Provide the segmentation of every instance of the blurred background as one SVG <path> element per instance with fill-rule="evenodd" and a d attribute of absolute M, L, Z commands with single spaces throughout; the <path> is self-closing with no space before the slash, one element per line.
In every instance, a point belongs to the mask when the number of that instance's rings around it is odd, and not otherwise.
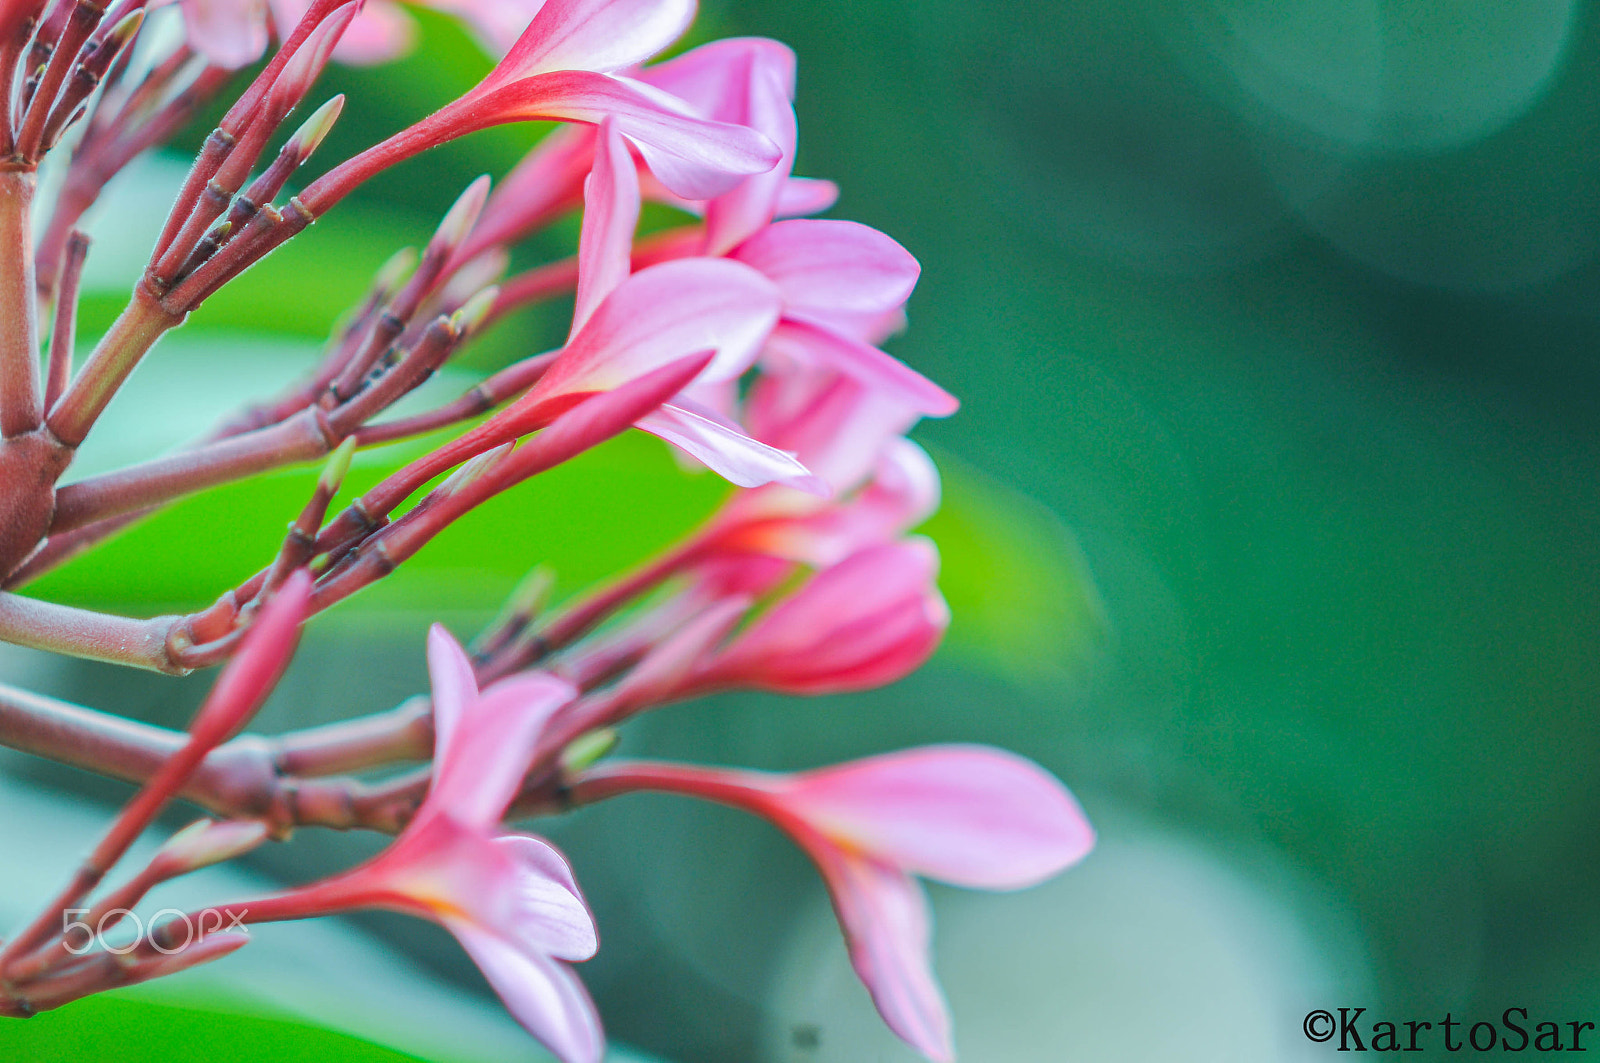
<path fill-rule="evenodd" d="M 909 329 L 890 349 L 963 398 L 960 414 L 917 431 L 947 473 L 947 507 L 927 530 L 941 543 L 955 622 L 947 648 L 917 676 L 874 694 L 815 700 L 724 697 L 640 721 L 624 751 L 786 770 L 928 740 L 992 741 L 1036 758 L 1079 793 L 1102 839 L 1085 864 L 1037 891 L 998 897 L 935 888 L 939 965 L 966 1061 L 1314 1059 L 1331 1052 L 1300 1033 L 1308 1009 L 1366 1006 L 1366 1020 L 1492 1020 L 1520 1006 L 1536 1021 L 1600 1020 L 1600 868 L 1596 630 L 1600 609 L 1600 21 L 1578 0 L 1137 0 L 1121 3 L 706 0 L 692 40 L 762 33 L 799 52 L 800 173 L 840 182 L 839 216 L 885 229 L 923 262 Z M 603 950 L 584 970 L 614 1037 L 661 1061 L 808 1063 L 908 1060 L 853 981 L 815 876 L 775 831 L 724 810 L 640 796 L 543 825 L 571 855 L 601 919 Z M 527 1059 L 453 942 L 424 926 L 371 918 L 336 940 L 277 937 L 176 990 L 94 1002 L 0 1031 L 17 1058 L 188 1058 Z M 261 725 L 268 730 L 384 708 L 424 686 L 421 636 L 435 617 L 469 636 L 531 562 L 549 559 L 570 592 L 668 541 L 716 504 L 718 484 L 680 475 L 655 441 L 627 438 L 454 529 L 392 580 L 321 620 Z M 301 365 L 390 250 L 425 239 L 439 213 L 479 171 L 503 174 L 538 134 L 524 128 L 478 135 L 385 176 L 204 309 L 141 370 L 83 468 L 156 451 L 207 427 L 223 404 L 263 393 Z M 134 612 L 196 605 L 259 564 L 315 474 L 296 471 L 183 505 L 38 585 L 44 596 Z M 14 919 L 46 892 L 123 789 L 9 757 L 10 801 L 0 902 Z M 407 62 L 327 76 L 351 101 L 320 159 L 340 159 L 475 82 L 488 63 L 459 29 L 419 12 L 423 47 Z M 99 219 L 86 330 L 111 319 L 184 163 L 177 153 L 128 175 Z M 148 720 L 177 723 L 205 685 L 11 655 L 0 660 L 11 680 Z M 252 861 L 248 874 L 300 880 L 372 850 L 372 839 L 306 834 Z M 501 327 L 440 388 L 561 339 L 564 306 Z M 412 1030 L 436 1012 L 404 999 L 453 1008 L 448 1039 Z M 565 253 L 571 225 L 526 249 L 529 263 Z M 362 459 L 356 487 L 404 459 L 392 450 Z"/>

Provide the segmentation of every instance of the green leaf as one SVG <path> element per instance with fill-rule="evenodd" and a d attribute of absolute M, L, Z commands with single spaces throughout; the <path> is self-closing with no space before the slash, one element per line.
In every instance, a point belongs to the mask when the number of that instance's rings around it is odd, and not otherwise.
<path fill-rule="evenodd" d="M 328 1063 L 400 1063 L 420 1059 L 343 1034 L 298 1022 L 232 1010 L 180 1007 L 103 994 L 23 1021 L 0 1021 L 0 1058 L 37 1063 L 69 1063 L 110 1060 L 120 1063 L 205 1063 L 225 1059 L 239 1063 Z"/>
<path fill-rule="evenodd" d="M 1106 617 L 1083 552 L 1069 531 L 1041 504 L 943 453 L 938 459 L 944 484 L 944 504 L 920 530 L 938 542 L 942 560 L 940 585 L 954 616 L 947 647 L 958 654 L 974 657 L 1018 679 L 1046 682 L 1080 678 L 1106 635 Z"/>

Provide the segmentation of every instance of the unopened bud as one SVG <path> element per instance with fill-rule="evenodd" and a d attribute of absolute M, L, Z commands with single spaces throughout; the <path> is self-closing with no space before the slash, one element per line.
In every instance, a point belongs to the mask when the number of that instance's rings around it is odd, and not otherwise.
<path fill-rule="evenodd" d="M 299 127 L 287 143 L 286 148 L 297 160 L 297 165 L 305 162 L 316 150 L 331 130 L 342 112 L 345 99 L 344 94 L 338 94 L 325 102 Z"/>
<path fill-rule="evenodd" d="M 429 255 L 446 255 L 462 243 L 475 225 L 488 195 L 491 178 L 486 174 L 474 180 L 458 198 L 442 220 L 428 247 Z"/>
<path fill-rule="evenodd" d="M 465 462 L 436 489 L 435 494 L 442 497 L 459 492 L 488 472 L 502 460 L 514 447 L 516 441 L 508 441 Z"/>
<path fill-rule="evenodd" d="M 269 829 L 264 822 L 257 820 L 239 820 L 217 821 L 201 819 L 173 835 L 161 848 L 151 862 L 151 869 L 162 881 L 232 859 L 255 848 L 269 836 Z"/>
<path fill-rule="evenodd" d="M 620 742 L 620 733 L 612 728 L 602 728 L 584 734 L 568 744 L 561 756 L 561 766 L 567 774 L 575 774 L 590 767 L 611 753 Z"/>
<path fill-rule="evenodd" d="M 317 490 L 329 498 L 336 494 L 348 472 L 357 442 L 353 435 L 343 440 L 330 456 L 318 480 Z"/>
<path fill-rule="evenodd" d="M 451 323 L 458 333 L 465 335 L 475 332 L 487 318 L 498 298 L 501 289 L 496 285 L 491 285 L 479 291 L 465 302 L 451 317 Z"/>
<path fill-rule="evenodd" d="M 161 942 L 161 950 L 167 954 L 146 958 L 135 951 L 117 960 L 127 971 L 126 981 L 132 984 L 170 975 L 223 957 L 241 948 L 249 942 L 249 937 L 243 932 L 221 932 L 211 934 L 185 946 L 181 935 L 175 941 Z M 204 911 L 196 922 L 217 919 L 217 914 Z M 187 925 L 174 921 L 186 931 L 193 930 L 193 922 Z"/>
<path fill-rule="evenodd" d="M 373 288 L 374 292 L 392 293 L 417 264 L 418 254 L 415 248 L 407 246 L 397 251 L 381 266 L 374 278 Z"/>

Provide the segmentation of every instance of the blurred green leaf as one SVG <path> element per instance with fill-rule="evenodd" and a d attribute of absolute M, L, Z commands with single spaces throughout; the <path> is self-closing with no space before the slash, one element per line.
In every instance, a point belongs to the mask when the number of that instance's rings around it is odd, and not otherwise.
<path fill-rule="evenodd" d="M 940 586 L 953 612 L 949 646 L 957 652 L 980 657 L 1014 677 L 1041 682 L 1080 677 L 1105 634 L 1106 617 L 1082 551 L 1068 530 L 1044 507 L 973 468 L 942 454 L 938 456 L 945 489 L 943 506 L 920 530 L 938 542 L 942 559 Z"/>
<path fill-rule="evenodd" d="M 224 1059 L 239 1063 L 398 1063 L 419 1059 L 347 1035 L 287 1020 L 225 1010 L 157 1004 L 114 996 L 99 996 L 20 1022 L 0 1022 L 0 1058 L 31 1063 L 75 1063 L 79 1061 L 115 1060 L 119 1063 L 209 1063 Z"/>

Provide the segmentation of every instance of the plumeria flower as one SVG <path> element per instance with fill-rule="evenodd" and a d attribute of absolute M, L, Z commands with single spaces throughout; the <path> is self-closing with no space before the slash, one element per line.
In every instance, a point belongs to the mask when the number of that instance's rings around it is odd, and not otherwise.
<path fill-rule="evenodd" d="M 930 964 L 931 925 L 925 896 L 914 875 L 976 889 L 1011 890 L 1038 884 L 1083 858 L 1094 845 L 1094 833 L 1076 800 L 1053 776 L 1024 758 L 989 747 L 950 745 L 917 748 L 791 775 L 642 762 L 610 762 L 585 772 L 572 791 L 583 802 L 640 789 L 679 793 L 729 805 L 766 817 L 789 835 L 819 867 L 845 936 L 852 963 L 890 1029 L 932 1060 L 954 1059 L 948 1012 Z"/>
<path fill-rule="evenodd" d="M 603 1054 L 603 1035 L 592 1002 L 568 963 L 590 959 L 599 944 L 592 918 L 565 858 L 543 839 L 502 831 L 499 819 L 521 785 L 546 721 L 577 694 L 569 683 L 538 672 L 505 679 L 479 693 L 467 655 L 441 626 L 430 631 L 428 650 L 436 744 L 432 787 L 411 822 L 388 848 L 368 862 L 342 874 L 280 896 L 242 906 L 251 921 L 296 918 L 361 908 L 383 908 L 430 919 L 449 929 L 475 961 L 514 1017 L 565 1063 L 595 1063 Z"/>
<path fill-rule="evenodd" d="M 746 204 L 760 191 L 762 203 L 736 215 L 725 209 L 720 218 L 759 218 L 738 239 L 751 235 L 774 217 L 793 217 L 817 213 L 833 205 L 839 192 L 831 181 L 793 177 L 794 123 L 793 108 L 795 58 L 788 46 L 765 38 L 737 38 L 712 42 L 637 73 L 637 81 L 680 99 L 703 117 L 750 127 L 765 135 L 783 155 L 770 170 L 743 179 L 720 199 Z M 457 259 L 464 262 L 491 247 L 510 244 L 582 203 L 584 180 L 593 167 L 597 135 L 593 126 L 567 126 L 549 133 L 501 183 L 483 218 Z M 638 159 L 641 195 L 694 214 L 706 214 L 708 201 L 675 195 Z M 782 95 L 781 105 L 768 93 L 769 108 L 752 110 L 745 102 L 759 91 L 756 86 L 776 86 Z M 707 237 L 694 231 L 672 256 L 701 253 L 707 247 Z M 764 201 L 770 185 L 778 186 L 772 203 Z M 717 231 L 732 232 L 725 220 Z"/>
<path fill-rule="evenodd" d="M 694 0 L 546 0 L 502 60 L 474 88 L 430 116 L 331 170 L 306 188 L 300 197 L 308 210 L 318 215 L 372 175 L 430 148 L 479 129 L 515 121 L 552 120 L 598 125 L 609 116 L 620 134 L 643 156 L 651 169 L 675 194 L 705 199 L 730 189 L 746 175 L 768 171 L 782 155 L 767 137 L 748 127 L 704 119 L 676 97 L 618 73 L 651 57 L 675 40 L 693 19 Z"/>

